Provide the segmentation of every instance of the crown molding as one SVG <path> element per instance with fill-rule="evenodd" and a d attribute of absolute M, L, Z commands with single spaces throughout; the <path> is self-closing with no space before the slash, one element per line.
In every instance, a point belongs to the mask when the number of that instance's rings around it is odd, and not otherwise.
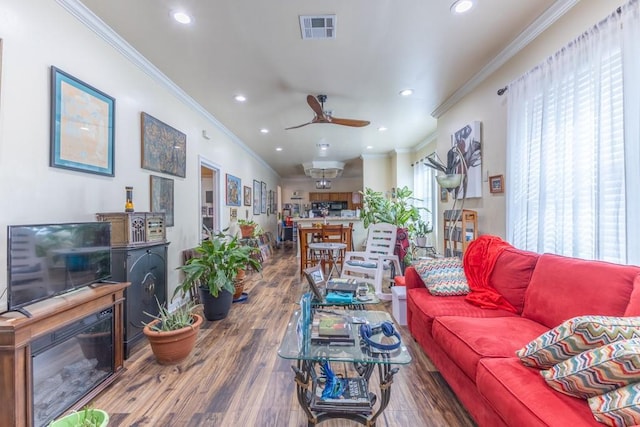
<path fill-rule="evenodd" d="M 396 148 L 392 151 L 396 154 L 408 154 L 412 152 L 414 150 L 411 148 Z"/>
<path fill-rule="evenodd" d="M 386 154 L 363 154 L 359 157 L 363 160 L 378 159 L 384 158 L 388 158 L 390 157 L 389 153 L 384 153 Z"/>
<path fill-rule="evenodd" d="M 579 0 L 558 0 L 546 10 L 537 18 L 504 49 L 478 72 L 435 109 L 431 114 L 435 119 L 439 118 L 492 74 L 505 64 L 506 62 L 519 52 L 578 3 Z"/>
<path fill-rule="evenodd" d="M 186 105 L 201 115 L 229 138 L 234 143 L 244 150 L 267 169 L 280 178 L 279 174 L 259 156 L 210 113 L 170 79 L 97 16 L 78 0 L 56 0 L 56 2 L 88 28 L 94 32 L 132 63 L 164 87 Z"/>

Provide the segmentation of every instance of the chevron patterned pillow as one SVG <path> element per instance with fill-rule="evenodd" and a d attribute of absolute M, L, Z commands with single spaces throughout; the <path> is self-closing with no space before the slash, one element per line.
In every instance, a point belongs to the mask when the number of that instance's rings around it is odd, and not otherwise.
<path fill-rule="evenodd" d="M 470 290 L 465 276 L 461 258 L 438 258 L 418 261 L 414 266 L 429 291 L 432 295 L 441 296 L 466 295 Z"/>
<path fill-rule="evenodd" d="M 541 374 L 549 386 L 562 393 L 584 399 L 605 393 L 628 384 L 640 381 L 640 339 L 633 339 L 619 341 L 586 351 L 578 355 L 557 364 L 547 370 L 541 371 Z"/>
<path fill-rule="evenodd" d="M 619 427 L 640 425 L 640 383 L 635 383 L 612 391 L 602 395 L 592 397 L 588 399 L 588 403 L 595 418 L 598 422 L 614 427 Z"/>
<path fill-rule="evenodd" d="M 538 337 L 516 352 L 524 365 L 544 369 L 550 368 L 557 363 L 566 360 L 587 350 L 625 339 L 640 338 L 640 317 L 579 316 L 568 320 Z"/>

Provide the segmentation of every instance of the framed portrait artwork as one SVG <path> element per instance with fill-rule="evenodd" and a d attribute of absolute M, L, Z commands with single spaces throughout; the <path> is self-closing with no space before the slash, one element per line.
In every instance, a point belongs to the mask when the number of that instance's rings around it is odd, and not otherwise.
<path fill-rule="evenodd" d="M 141 117 L 142 141 L 142 168 L 158 172 L 165 173 L 184 178 L 186 175 L 186 134 L 179 131 L 146 113 L 142 112 Z"/>
<path fill-rule="evenodd" d="M 110 176 L 115 176 L 114 167 L 115 100 L 114 98 L 57 68 L 52 65 L 51 70 L 51 127 L 50 166 L 95 174 Z"/>
<path fill-rule="evenodd" d="M 244 206 L 251 206 L 252 189 L 248 186 L 244 186 L 243 189 L 243 202 Z"/>
<path fill-rule="evenodd" d="M 261 213 L 266 213 L 267 209 L 267 185 L 265 182 L 261 182 Z"/>
<path fill-rule="evenodd" d="M 234 176 L 226 173 L 226 204 L 229 206 L 241 206 L 241 182 L 240 178 Z"/>
<path fill-rule="evenodd" d="M 253 214 L 255 215 L 259 215 L 261 210 L 261 182 L 256 180 L 253 180 Z"/>
<path fill-rule="evenodd" d="M 490 193 L 503 193 L 504 191 L 504 180 L 503 175 L 498 175 L 494 176 L 490 176 L 489 179 Z"/>
<path fill-rule="evenodd" d="M 173 179 L 150 175 L 150 202 L 151 212 L 165 212 L 165 225 L 169 227 L 174 226 L 174 183 Z"/>

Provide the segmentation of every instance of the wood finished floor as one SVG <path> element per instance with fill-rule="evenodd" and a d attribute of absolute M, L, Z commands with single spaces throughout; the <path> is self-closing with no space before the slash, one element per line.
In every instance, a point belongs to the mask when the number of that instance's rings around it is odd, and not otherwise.
<path fill-rule="evenodd" d="M 195 350 L 183 363 L 172 366 L 160 366 L 156 362 L 145 339 L 135 346 L 129 359 L 125 361 L 126 371 L 91 404 L 96 407 L 109 412 L 112 426 L 169 426 L 173 427 L 190 426 L 278 426 L 288 427 L 307 426 L 307 420 L 295 397 L 292 362 L 278 357 L 277 350 L 289 318 L 306 286 L 299 277 L 295 249 L 285 247 L 275 251 L 275 255 L 266 262 L 262 276 L 255 274 L 248 276 L 245 288 L 249 295 L 248 302 L 235 304 L 226 320 L 206 322 L 199 334 Z M 468 427 L 476 426 L 430 361 L 411 337 L 406 327 L 399 328 L 413 358 L 411 365 L 402 366 L 394 379 L 389 407 L 377 421 L 379 427 L 436 426 Z M 361 424 L 347 420 L 330 420 L 319 424 L 323 427 L 357 426 Z M 378 304 L 374 309 L 391 311 L 391 302 Z"/>

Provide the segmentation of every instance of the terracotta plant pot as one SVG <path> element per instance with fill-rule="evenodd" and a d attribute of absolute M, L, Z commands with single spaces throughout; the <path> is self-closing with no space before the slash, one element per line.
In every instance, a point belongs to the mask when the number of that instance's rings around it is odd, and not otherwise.
<path fill-rule="evenodd" d="M 248 238 L 252 237 L 255 229 L 255 225 L 240 225 L 241 235 L 242 233 L 242 238 Z"/>
<path fill-rule="evenodd" d="M 196 314 L 192 314 L 194 321 L 190 326 L 172 331 L 155 331 L 150 328 L 160 321 L 156 319 L 144 327 L 143 332 L 149 341 L 150 345 L 158 363 L 163 365 L 176 364 L 184 360 L 191 352 L 194 348 L 198 332 L 203 321 L 202 317 Z"/>
<path fill-rule="evenodd" d="M 239 269 L 237 275 L 235 281 L 234 279 L 235 292 L 233 295 L 233 300 L 240 298 L 244 289 L 244 282 L 246 275 L 246 274 L 245 270 L 241 269 Z"/>

